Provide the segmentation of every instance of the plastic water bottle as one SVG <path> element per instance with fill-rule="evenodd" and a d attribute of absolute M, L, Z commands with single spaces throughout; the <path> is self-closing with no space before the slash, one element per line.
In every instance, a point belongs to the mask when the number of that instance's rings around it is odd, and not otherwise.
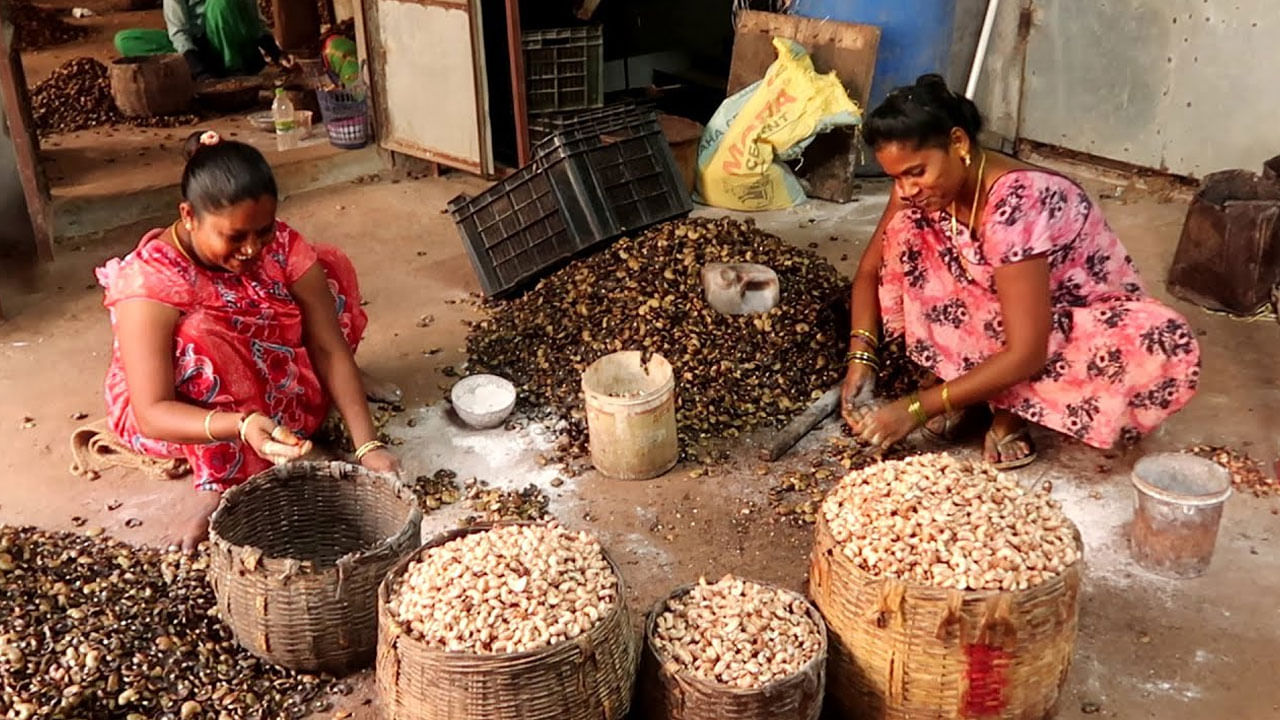
<path fill-rule="evenodd" d="M 294 107 L 282 88 L 277 88 L 272 106 L 272 114 L 276 135 L 277 151 L 285 151 L 298 147 L 298 136 L 296 124 Z"/>

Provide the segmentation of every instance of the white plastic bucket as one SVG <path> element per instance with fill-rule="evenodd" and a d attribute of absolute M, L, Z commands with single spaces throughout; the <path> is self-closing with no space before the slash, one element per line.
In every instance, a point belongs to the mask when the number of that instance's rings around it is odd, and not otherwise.
<path fill-rule="evenodd" d="M 602 357 L 587 368 L 582 377 L 592 463 L 603 475 L 618 479 L 648 479 L 664 474 L 677 463 L 679 451 L 676 431 L 673 369 L 665 358 L 654 353 L 645 364 L 640 351 L 622 351 Z"/>

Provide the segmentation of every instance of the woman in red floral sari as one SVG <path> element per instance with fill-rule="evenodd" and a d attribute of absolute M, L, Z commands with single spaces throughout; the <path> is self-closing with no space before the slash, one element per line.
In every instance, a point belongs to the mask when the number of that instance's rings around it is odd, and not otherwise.
<path fill-rule="evenodd" d="M 886 447 L 921 425 L 939 437 L 951 438 L 966 408 L 988 405 L 994 417 L 985 440 L 985 458 L 1003 470 L 1024 466 L 1037 456 L 1027 423 L 1036 423 L 1100 448 L 1134 442 L 1190 401 L 1199 383 L 1199 349 L 1188 321 L 1148 294 L 1132 260 L 1086 192 L 1072 180 L 978 146 L 981 117 L 972 102 L 951 92 L 936 74 L 894 92 L 867 118 L 863 135 L 896 185 L 889 204 L 861 260 L 854 284 L 849 366 L 844 388 L 846 421 L 869 443 Z M 879 362 L 875 353 L 882 338 L 903 338 L 909 358 L 938 376 L 938 385 L 870 412 L 860 402 Z"/>
<path fill-rule="evenodd" d="M 278 192 L 266 159 L 254 148 L 205 131 L 189 138 L 178 222 L 147 234 L 133 252 L 98 269 L 115 337 L 105 388 L 109 421 L 114 432 L 136 452 L 161 457 L 187 457 L 202 501 L 173 533 L 189 551 L 207 535 L 208 518 L 224 490 L 277 463 L 303 456 L 311 446 L 305 439 L 319 427 L 333 405 L 345 421 L 362 464 L 376 471 L 397 472 L 399 460 L 378 441 L 366 400 L 366 385 L 352 357 L 367 324 L 353 265 L 337 248 L 311 245 L 276 216 Z"/>

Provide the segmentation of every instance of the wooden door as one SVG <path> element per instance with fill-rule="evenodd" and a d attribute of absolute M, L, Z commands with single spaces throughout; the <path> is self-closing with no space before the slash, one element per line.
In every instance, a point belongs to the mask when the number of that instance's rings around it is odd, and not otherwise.
<path fill-rule="evenodd" d="M 52 260 L 52 228 L 50 212 L 50 195 L 46 177 L 40 162 L 37 135 L 31 112 L 30 100 L 20 55 L 14 44 L 14 29 L 4 11 L 0 9 L 0 91 L 9 138 L 0 135 L 0 142 L 9 141 L 13 143 L 16 161 L 31 223 L 38 257 L 46 261 Z"/>
<path fill-rule="evenodd" d="M 480 0 L 364 0 L 364 31 L 377 105 L 379 143 L 386 149 L 486 176 L 494 173 L 491 130 L 488 119 L 488 89 L 485 77 Z"/>

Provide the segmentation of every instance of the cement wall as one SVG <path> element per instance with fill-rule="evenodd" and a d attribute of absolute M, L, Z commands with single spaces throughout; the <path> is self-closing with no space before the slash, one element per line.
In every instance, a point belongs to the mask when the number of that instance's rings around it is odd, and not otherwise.
<path fill-rule="evenodd" d="M 1280 152 L 1275 118 L 1280 117 L 1280 88 L 1269 70 L 1280 65 L 1279 21 L 1274 0 L 1238 0 L 1232 3 L 1208 3 L 1203 0 L 1111 0 L 1103 4 L 1075 0 L 1004 0 L 986 61 L 977 99 L 993 131 L 1009 139 L 1015 136 L 1172 173 L 1198 177 L 1220 169 L 1238 167 L 1257 169 L 1262 161 Z M 1026 2 L 1034 9 L 1024 55 L 1018 39 L 1019 7 Z M 959 0 L 957 37 L 973 35 L 969 42 L 977 42 L 970 15 L 962 7 L 970 0 Z"/>

